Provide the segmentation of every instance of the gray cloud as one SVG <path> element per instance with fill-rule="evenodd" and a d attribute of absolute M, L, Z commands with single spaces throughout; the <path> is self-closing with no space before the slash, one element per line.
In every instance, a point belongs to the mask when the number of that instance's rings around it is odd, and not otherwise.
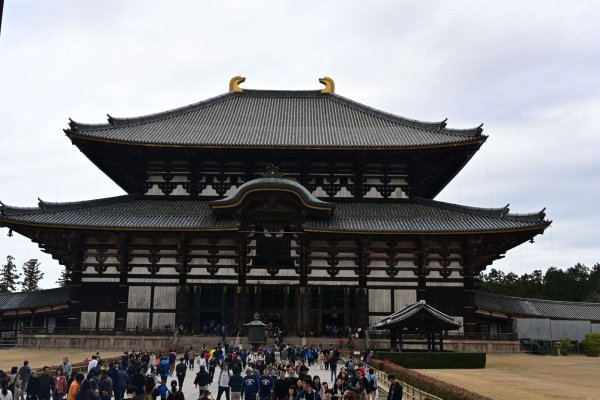
<path fill-rule="evenodd" d="M 411 118 L 436 121 L 448 117 L 450 127 L 473 127 L 482 122 L 491 139 L 440 196 L 440 200 L 487 207 L 509 204 L 514 212 L 533 212 L 545 206 L 554 226 L 533 244 L 523 244 L 493 266 L 523 272 L 552 265 L 568 266 L 580 261 L 590 265 L 599 261 L 598 248 L 600 162 L 595 154 L 600 145 L 596 119 L 600 110 L 600 47 L 600 5 L 594 2 L 567 3 L 555 1 L 508 2 L 282 1 L 166 2 L 162 1 L 40 2 L 31 0 L 6 3 L 0 45 L 0 109 L 3 155 L 0 165 L 0 199 L 9 205 L 35 205 L 37 196 L 49 201 L 70 201 L 122 194 L 121 190 L 90 163 L 61 133 L 69 117 L 82 122 L 105 122 L 105 114 L 127 117 L 151 113 L 191 103 L 225 92 L 229 78 L 240 73 L 248 78 L 244 87 L 282 89 L 319 89 L 317 78 L 327 74 L 336 80 L 337 92 L 365 104 Z M 25 238 L 0 236 L 0 257 L 12 253 L 20 264 L 33 256 L 41 259 L 46 270 L 45 287 L 52 286 L 60 267 Z"/>

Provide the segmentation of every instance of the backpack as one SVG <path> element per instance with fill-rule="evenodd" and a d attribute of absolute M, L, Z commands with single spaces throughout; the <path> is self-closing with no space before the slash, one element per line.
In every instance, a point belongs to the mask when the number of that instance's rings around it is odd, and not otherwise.
<path fill-rule="evenodd" d="M 353 361 L 349 360 L 346 365 L 348 371 L 354 371 L 355 367 L 355 365 Z"/>
<path fill-rule="evenodd" d="M 367 385 L 367 393 L 375 392 L 377 389 L 375 381 L 375 377 L 370 375 L 367 375 L 368 384 Z"/>
<path fill-rule="evenodd" d="M 154 400 L 154 398 L 152 394 L 152 392 L 148 393 L 147 394 L 145 390 L 144 389 L 145 394 L 144 395 L 143 400 Z"/>
<path fill-rule="evenodd" d="M 161 375 L 163 375 L 167 373 L 165 364 L 161 363 L 157 366 L 157 373 Z"/>

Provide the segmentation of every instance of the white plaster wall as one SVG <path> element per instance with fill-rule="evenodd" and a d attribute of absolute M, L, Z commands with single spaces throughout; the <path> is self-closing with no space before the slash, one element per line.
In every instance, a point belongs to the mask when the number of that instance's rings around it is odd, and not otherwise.
<path fill-rule="evenodd" d="M 115 325 L 115 312 L 100 312 L 99 319 L 99 324 L 98 328 L 101 329 L 114 329 Z"/>
<path fill-rule="evenodd" d="M 154 309 L 172 309 L 176 308 L 176 287 L 156 286 L 154 289 Z"/>
<path fill-rule="evenodd" d="M 369 316 L 369 326 L 373 326 L 380 322 L 384 317 L 382 316 Z"/>
<path fill-rule="evenodd" d="M 149 312 L 128 312 L 127 315 L 126 326 L 128 330 L 133 330 L 137 328 L 140 329 L 148 329 L 149 325 Z"/>
<path fill-rule="evenodd" d="M 145 309 L 150 309 L 151 289 L 153 289 L 149 286 L 129 286 L 128 304 L 128 308 Z"/>
<path fill-rule="evenodd" d="M 159 330 L 164 329 L 168 325 L 172 329 L 175 325 L 175 313 L 158 313 L 154 312 L 153 317 L 152 330 Z"/>
<path fill-rule="evenodd" d="M 417 295 L 417 291 L 408 289 L 394 289 L 394 300 L 395 310 L 392 311 L 397 311 L 406 306 L 412 304 L 416 303 Z"/>
<path fill-rule="evenodd" d="M 391 313 L 391 305 L 390 290 L 386 289 L 368 289 L 369 308 L 369 312 L 387 312 Z"/>
<path fill-rule="evenodd" d="M 80 323 L 80 329 L 95 329 L 96 327 L 96 319 L 97 313 L 95 312 L 87 311 L 83 311 L 81 312 Z"/>

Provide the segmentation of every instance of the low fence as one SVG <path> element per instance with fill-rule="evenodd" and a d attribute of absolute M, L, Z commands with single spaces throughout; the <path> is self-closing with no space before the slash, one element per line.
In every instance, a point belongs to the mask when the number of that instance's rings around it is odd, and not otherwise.
<path fill-rule="evenodd" d="M 403 382 L 403 400 L 444 400 L 439 397 L 432 395 L 414 387 Z M 377 377 L 379 386 L 379 392 L 380 398 L 387 398 L 390 383 L 387 377 L 389 375 L 384 372 L 377 369 L 373 368 Z"/>
<path fill-rule="evenodd" d="M 155 350 L 166 350 L 173 344 L 172 337 L 155 335 L 149 336 L 138 335 L 134 336 L 120 335 L 111 336 L 103 335 L 93 335 L 89 334 L 83 335 L 33 334 L 19 334 L 17 338 L 17 347 L 44 349 L 74 349 L 97 350 L 130 350 L 134 349 Z"/>

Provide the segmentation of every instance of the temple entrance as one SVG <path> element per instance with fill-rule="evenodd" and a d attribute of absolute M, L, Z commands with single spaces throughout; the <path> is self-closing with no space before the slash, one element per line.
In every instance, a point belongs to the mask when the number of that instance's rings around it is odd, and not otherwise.
<path fill-rule="evenodd" d="M 199 323 L 200 329 L 202 334 L 209 335 L 221 335 L 221 312 L 200 312 L 200 319 Z"/>
<path fill-rule="evenodd" d="M 344 315 L 341 313 L 324 313 L 322 316 L 322 325 L 324 326 L 331 325 L 340 327 L 344 326 Z"/>

